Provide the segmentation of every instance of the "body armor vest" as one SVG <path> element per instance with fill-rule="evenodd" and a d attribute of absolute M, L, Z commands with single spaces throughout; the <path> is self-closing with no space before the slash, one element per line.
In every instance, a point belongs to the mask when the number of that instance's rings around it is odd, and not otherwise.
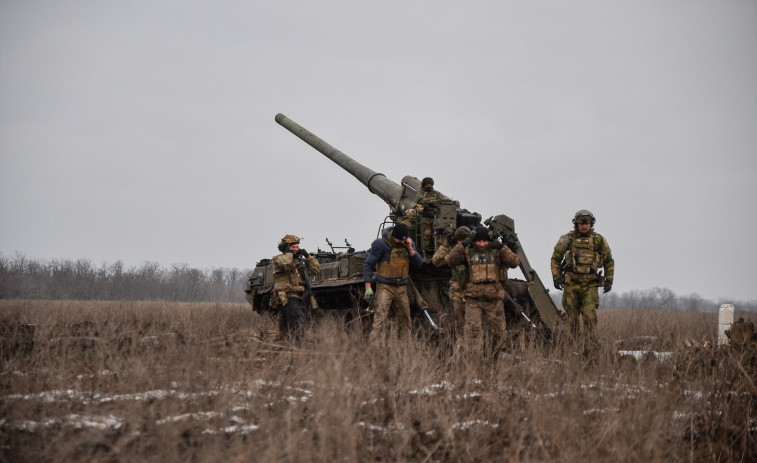
<path fill-rule="evenodd" d="M 440 194 L 437 191 L 433 190 L 430 192 L 422 191 L 417 203 L 423 207 L 421 215 L 426 218 L 433 218 L 436 208 L 441 198 Z"/>
<path fill-rule="evenodd" d="M 388 262 L 382 261 L 377 263 L 376 272 L 377 275 L 383 278 L 392 279 L 406 279 L 409 274 L 409 269 L 410 265 L 409 254 L 406 248 L 402 245 L 399 247 L 393 245 L 390 240 L 386 240 L 387 242 L 392 248 Z"/>
<path fill-rule="evenodd" d="M 602 254 L 594 249 L 594 234 L 590 233 L 586 236 L 574 236 L 570 248 L 566 254 L 565 261 L 566 271 L 571 271 L 578 274 L 595 274 L 602 263 Z"/>
<path fill-rule="evenodd" d="M 497 250 L 492 249 L 482 251 L 470 251 L 470 282 L 475 284 L 484 283 L 490 283 L 499 281 L 499 266 L 496 261 Z"/>

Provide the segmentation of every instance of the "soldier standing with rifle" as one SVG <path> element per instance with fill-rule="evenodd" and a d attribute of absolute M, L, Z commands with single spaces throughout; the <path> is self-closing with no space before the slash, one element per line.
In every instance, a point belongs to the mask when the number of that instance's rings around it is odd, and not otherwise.
<path fill-rule="evenodd" d="M 305 311 L 308 307 L 314 309 L 314 298 L 310 292 L 309 276 L 318 274 L 321 264 L 305 250 L 299 247 L 300 239 L 294 235 L 286 235 L 279 244 L 278 249 L 283 253 L 273 257 L 272 262 L 273 267 L 274 283 L 273 295 L 270 304 L 272 308 L 279 308 L 279 339 L 290 337 L 299 345 L 305 326 Z"/>
<path fill-rule="evenodd" d="M 421 183 L 421 188 L 416 195 L 416 208 L 417 213 L 421 218 L 420 222 L 423 234 L 424 248 L 430 250 L 434 250 L 433 235 L 433 221 L 436 210 L 439 206 L 440 201 L 449 199 L 448 197 L 439 192 L 434 189 L 434 180 L 430 177 L 425 177 Z"/>
<path fill-rule="evenodd" d="M 463 332 L 463 326 L 465 318 L 465 298 L 463 294 L 468 277 L 468 271 L 466 265 L 460 264 L 451 269 L 451 278 L 449 282 L 448 294 L 453 310 L 452 320 L 445 318 L 441 324 L 445 329 L 449 328 L 454 339 L 462 338 Z M 447 237 L 434 254 L 432 258 L 432 264 L 437 267 L 447 267 L 445 258 L 454 246 L 468 238 L 471 238 L 471 230 L 466 226 L 462 226 L 457 229 Z"/>
<path fill-rule="evenodd" d="M 485 326 L 494 336 L 494 352 L 495 356 L 505 339 L 506 325 L 504 308 L 505 288 L 504 284 L 507 280 L 507 268 L 517 268 L 520 264 L 520 257 L 499 241 L 494 240 L 492 231 L 485 227 L 478 227 L 472 237 L 464 240 L 456 245 L 445 258 L 446 263 L 451 267 L 466 265 L 468 272 L 468 282 L 464 290 L 465 300 L 465 321 L 462 339 L 458 339 L 457 345 L 461 350 L 473 353 L 482 349 L 482 332 Z"/>
<path fill-rule="evenodd" d="M 400 338 L 409 333 L 411 325 L 409 300 L 406 288 L 410 270 L 421 268 L 422 260 L 413 243 L 412 239 L 408 237 L 408 226 L 402 223 L 398 223 L 390 230 L 387 237 L 374 240 L 363 266 L 363 276 L 365 284 L 364 300 L 369 301 L 373 296 L 374 318 L 370 339 L 371 346 L 379 346 L 385 336 L 386 325 L 389 309 L 393 308 L 397 319 Z M 376 286 L 375 297 L 371 284 L 374 270 L 375 272 Z"/>
<path fill-rule="evenodd" d="M 597 311 L 599 304 L 598 286 L 603 286 L 604 294 L 612 289 L 614 274 L 614 262 L 609 245 L 603 236 L 595 232 L 593 227 L 596 221 L 594 216 L 589 210 L 579 210 L 573 218 L 574 230 L 560 237 L 555 247 L 551 260 L 551 271 L 555 288 L 559 290 L 564 290 L 562 304 L 566 312 L 571 334 L 575 340 L 585 341 L 584 354 L 588 353 L 596 347 L 595 329 L 597 322 Z M 600 268 L 604 268 L 605 275 L 601 276 Z M 583 330 L 580 328 L 583 320 Z"/>

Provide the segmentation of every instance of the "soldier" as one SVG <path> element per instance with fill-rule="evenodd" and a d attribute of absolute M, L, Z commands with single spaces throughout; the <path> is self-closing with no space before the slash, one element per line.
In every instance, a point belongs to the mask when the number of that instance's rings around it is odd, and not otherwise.
<path fill-rule="evenodd" d="M 594 231 L 595 217 L 589 210 L 579 210 L 573 218 L 574 230 L 561 236 L 556 245 L 551 260 L 551 271 L 555 288 L 564 291 L 562 302 L 568 321 L 571 333 L 575 340 L 587 340 L 586 353 L 596 346 L 595 332 L 599 302 L 598 286 L 603 286 L 604 293 L 610 292 L 614 277 L 614 262 L 609 245 L 604 237 Z M 601 276 L 600 268 L 604 268 L 605 275 Z M 580 327 L 583 320 L 583 331 Z"/>
<path fill-rule="evenodd" d="M 279 338 L 292 337 L 298 345 L 304 330 L 306 302 L 301 299 L 306 288 L 303 280 L 310 275 L 316 275 L 320 269 L 320 263 L 304 249 L 299 248 L 300 239 L 294 235 L 286 235 L 281 241 L 277 248 L 283 253 L 272 258 L 274 282 L 273 296 L 271 300 L 271 307 L 279 309 Z M 304 269 L 308 275 L 303 274 Z"/>
<path fill-rule="evenodd" d="M 452 267 L 451 278 L 449 284 L 448 294 L 453 310 L 452 321 L 442 320 L 442 327 L 449 325 L 451 332 L 454 338 L 462 337 L 462 332 L 465 314 L 465 298 L 463 293 L 468 275 L 466 266 L 462 264 Z M 432 264 L 438 267 L 447 266 L 445 259 L 449 252 L 457 243 L 461 242 L 467 238 L 471 238 L 471 230 L 466 226 L 462 226 L 457 229 L 447 237 L 434 254 L 432 258 Z"/>
<path fill-rule="evenodd" d="M 427 177 L 421 181 L 421 190 L 417 191 L 416 200 L 417 205 L 416 209 L 421 218 L 421 225 L 423 232 L 424 247 L 428 250 L 434 250 L 433 235 L 433 221 L 435 212 L 439 205 L 440 200 L 448 200 L 449 198 L 434 189 L 434 179 Z"/>
<path fill-rule="evenodd" d="M 363 274 L 365 285 L 364 300 L 369 301 L 374 294 L 371 284 L 372 275 L 375 270 L 376 288 L 374 302 L 374 319 L 370 339 L 371 345 L 379 345 L 385 334 L 385 327 L 390 307 L 393 308 L 398 322 L 399 335 L 403 336 L 410 332 L 410 306 L 405 286 L 411 269 L 419 269 L 422 265 L 422 260 L 412 241 L 408 236 L 408 226 L 400 222 L 392 228 L 386 237 L 377 239 L 372 243 L 371 248 L 363 266 Z"/>
<path fill-rule="evenodd" d="M 456 245 L 445 258 L 446 264 L 453 268 L 458 265 L 466 265 L 468 270 L 468 281 L 464 289 L 465 303 L 465 320 L 462 339 L 458 339 L 457 345 L 464 351 L 474 352 L 482 348 L 482 330 L 485 326 L 494 336 L 495 355 L 505 339 L 506 323 L 504 309 L 505 285 L 507 281 L 507 268 L 514 268 L 520 265 L 519 257 L 505 245 L 494 239 L 491 230 L 485 227 L 478 227 L 472 237 L 464 240 Z"/>
<path fill-rule="evenodd" d="M 417 219 L 418 213 L 415 208 L 411 208 L 406 211 L 403 217 L 398 220 L 408 226 L 409 230 L 416 230 L 417 226 Z"/>

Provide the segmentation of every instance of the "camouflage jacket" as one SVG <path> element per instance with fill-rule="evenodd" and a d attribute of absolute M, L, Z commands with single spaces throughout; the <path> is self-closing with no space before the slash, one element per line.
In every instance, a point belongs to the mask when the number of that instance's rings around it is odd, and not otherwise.
<path fill-rule="evenodd" d="M 592 227 L 588 234 L 584 235 L 575 230 L 562 235 L 555 246 L 551 261 L 551 272 L 554 280 L 566 274 L 584 281 L 589 280 L 600 281 L 597 272 L 600 268 L 604 268 L 605 278 L 611 282 L 614 278 L 614 262 L 609 244 L 603 236 L 595 232 Z"/>
<path fill-rule="evenodd" d="M 420 215 L 423 217 L 428 217 L 432 215 L 437 207 L 438 207 L 441 200 L 448 200 L 449 198 L 436 190 L 426 191 L 421 189 L 417 192 L 416 197 L 417 208 L 420 209 Z"/>
<path fill-rule="evenodd" d="M 435 190 L 427 191 L 422 189 L 417 191 L 416 198 L 416 203 L 423 205 L 437 203 L 441 200 L 449 199 L 447 196 Z"/>
<path fill-rule="evenodd" d="M 448 266 L 466 265 L 470 276 L 464 292 L 466 297 L 491 300 L 496 299 L 503 299 L 505 295 L 505 285 L 507 281 L 507 268 L 516 268 L 521 264 L 518 256 L 505 245 L 499 250 L 488 247 L 481 251 L 476 250 L 473 245 L 469 247 L 465 247 L 459 242 L 446 256 L 445 260 Z M 491 258 L 489 266 L 494 266 L 496 277 L 493 281 L 478 283 L 472 265 L 472 256 L 487 256 Z"/>
<path fill-rule="evenodd" d="M 447 267 L 446 257 L 452 249 L 452 247 L 448 241 L 444 240 L 443 244 L 439 247 L 432 257 L 432 264 L 437 267 Z M 456 292 L 462 295 L 463 291 L 460 284 L 461 280 L 464 281 L 468 278 L 464 280 L 458 276 L 458 272 L 467 272 L 467 267 L 463 263 L 452 268 L 451 277 L 449 284 L 449 290 L 452 292 Z"/>
<path fill-rule="evenodd" d="M 285 253 L 273 257 L 272 259 L 274 282 L 274 290 L 301 294 L 305 289 L 303 277 L 295 264 L 295 256 L 291 253 Z M 316 275 L 320 270 L 320 264 L 316 258 L 310 255 L 305 260 L 307 275 Z"/>

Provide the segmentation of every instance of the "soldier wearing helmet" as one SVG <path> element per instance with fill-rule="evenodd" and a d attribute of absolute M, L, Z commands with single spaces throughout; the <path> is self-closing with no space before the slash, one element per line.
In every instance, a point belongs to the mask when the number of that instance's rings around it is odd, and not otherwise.
<path fill-rule="evenodd" d="M 594 331 L 597 323 L 597 311 L 599 304 L 598 286 L 602 286 L 605 293 L 611 290 L 614 278 L 614 262 L 609 245 L 604 237 L 594 231 L 595 217 L 590 211 L 583 209 L 577 212 L 573 218 L 574 230 L 560 237 L 555 247 L 551 260 L 551 271 L 555 288 L 563 291 L 563 307 L 567 313 L 568 322 L 574 339 L 582 340 L 588 343 L 588 348 L 593 348 L 596 343 Z M 600 272 L 603 267 L 604 277 Z M 583 330 L 580 328 L 583 321 Z"/>
<path fill-rule="evenodd" d="M 416 195 L 416 210 L 421 219 L 420 223 L 422 227 L 424 244 L 425 249 L 430 250 L 434 250 L 433 235 L 433 223 L 434 215 L 439 205 L 441 200 L 448 200 L 449 198 L 434 189 L 434 180 L 430 177 L 425 177 L 421 182 L 421 188 Z"/>
<path fill-rule="evenodd" d="M 463 292 L 467 281 L 467 267 L 461 264 L 452 268 L 451 278 L 449 282 L 448 294 L 452 307 L 453 311 L 451 319 L 446 315 L 440 320 L 442 327 L 449 329 L 454 339 L 462 336 L 462 332 L 465 314 L 465 300 Z M 470 228 L 466 226 L 461 226 L 452 233 L 451 228 L 442 245 L 437 249 L 432 258 L 432 264 L 438 267 L 447 267 L 445 259 L 447 255 L 456 244 L 472 237 Z"/>
<path fill-rule="evenodd" d="M 306 302 L 301 298 L 306 288 L 304 278 L 317 274 L 320 269 L 320 264 L 316 258 L 308 254 L 306 250 L 299 247 L 300 238 L 294 235 L 285 235 L 277 247 L 282 254 L 276 255 L 272 259 L 274 282 L 273 294 L 270 303 L 271 307 L 279 309 L 279 338 L 291 337 L 298 344 L 304 331 Z M 304 261 L 304 267 L 296 265 Z M 303 274 L 303 267 L 307 275 Z"/>
<path fill-rule="evenodd" d="M 455 245 L 445 258 L 445 262 L 451 267 L 463 265 L 467 268 L 467 282 L 463 293 L 465 297 L 465 318 L 462 338 L 458 338 L 457 344 L 460 349 L 471 353 L 482 350 L 484 328 L 492 334 L 495 355 L 505 340 L 506 326 L 504 307 L 505 287 L 507 280 L 507 268 L 517 268 L 520 264 L 520 258 L 505 245 L 494 237 L 492 231 L 486 227 L 478 227 L 472 236 Z"/>

